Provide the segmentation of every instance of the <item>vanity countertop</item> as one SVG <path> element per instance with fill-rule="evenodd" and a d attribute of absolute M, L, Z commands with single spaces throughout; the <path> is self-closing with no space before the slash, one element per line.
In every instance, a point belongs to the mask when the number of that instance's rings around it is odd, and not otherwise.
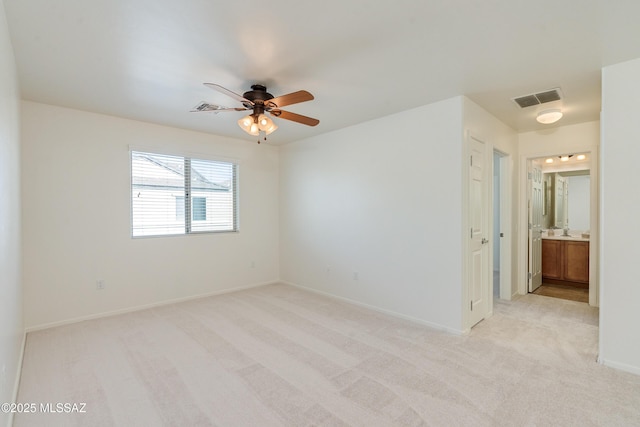
<path fill-rule="evenodd" d="M 562 230 L 556 230 L 556 234 L 552 236 L 548 236 L 547 231 L 543 231 L 541 237 L 542 239 L 553 240 L 559 240 L 580 241 L 589 242 L 589 237 L 582 237 L 582 232 L 569 232 L 569 236 L 562 236 Z"/>

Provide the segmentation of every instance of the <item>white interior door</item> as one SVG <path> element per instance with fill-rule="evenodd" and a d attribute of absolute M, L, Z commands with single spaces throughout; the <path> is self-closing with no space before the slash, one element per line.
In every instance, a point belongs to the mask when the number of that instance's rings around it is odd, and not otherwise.
<path fill-rule="evenodd" d="M 543 192 L 543 176 L 541 166 L 536 162 L 531 162 L 531 166 L 529 175 L 530 187 L 529 210 L 529 284 L 529 292 L 536 290 L 542 283 L 541 258 L 542 260 L 542 240 L 541 236 L 542 232 Z"/>
<path fill-rule="evenodd" d="M 470 279 L 471 283 L 470 290 L 470 326 L 474 325 L 485 318 L 488 314 L 489 308 L 489 299 L 491 295 L 490 276 L 492 269 L 489 263 L 489 247 L 488 243 L 489 229 L 488 219 L 489 209 L 488 189 L 489 181 L 486 176 L 487 166 L 486 144 L 470 136 L 470 162 L 469 187 L 470 201 L 469 205 L 470 225 Z"/>

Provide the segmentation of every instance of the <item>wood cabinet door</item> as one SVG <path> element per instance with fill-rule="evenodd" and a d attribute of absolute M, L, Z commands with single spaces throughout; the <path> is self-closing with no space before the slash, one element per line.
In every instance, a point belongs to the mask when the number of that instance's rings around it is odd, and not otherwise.
<path fill-rule="evenodd" d="M 542 278 L 563 279 L 563 241 L 557 240 L 552 240 L 542 239 Z"/>
<path fill-rule="evenodd" d="M 589 242 L 569 241 L 565 241 L 565 248 L 564 280 L 587 283 L 589 282 Z"/>

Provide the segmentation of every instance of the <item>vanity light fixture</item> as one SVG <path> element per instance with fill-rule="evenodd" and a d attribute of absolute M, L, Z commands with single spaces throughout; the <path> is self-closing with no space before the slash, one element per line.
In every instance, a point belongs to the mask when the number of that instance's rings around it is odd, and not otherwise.
<path fill-rule="evenodd" d="M 550 164 L 554 162 L 553 158 L 548 158 L 544 161 L 548 164 Z"/>
<path fill-rule="evenodd" d="M 568 155 L 562 155 L 564 156 L 560 156 L 560 160 L 563 162 L 567 162 L 570 158 L 572 156 Z"/>
<path fill-rule="evenodd" d="M 539 112 L 536 119 L 539 123 L 546 124 L 551 124 L 556 122 L 562 118 L 563 114 L 560 109 L 550 109 Z"/>
<path fill-rule="evenodd" d="M 586 155 L 582 154 L 581 154 L 577 156 L 577 160 L 584 160 L 586 159 Z"/>

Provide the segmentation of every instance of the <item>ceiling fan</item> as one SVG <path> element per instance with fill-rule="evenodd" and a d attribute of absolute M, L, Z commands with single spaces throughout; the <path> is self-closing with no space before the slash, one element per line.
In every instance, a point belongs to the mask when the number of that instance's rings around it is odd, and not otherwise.
<path fill-rule="evenodd" d="M 279 127 L 265 114 L 266 112 L 275 117 L 311 126 L 315 126 L 320 123 L 317 119 L 279 109 L 280 107 L 313 100 L 313 94 L 303 90 L 276 97 L 267 92 L 267 87 L 258 84 L 251 85 L 251 90 L 240 95 L 219 85 L 211 83 L 204 83 L 205 86 L 224 94 L 240 102 L 243 107 L 226 107 L 202 102 L 194 108 L 193 112 L 219 112 L 252 110 L 252 113 L 238 120 L 238 125 L 246 132 L 254 136 L 259 136 L 260 132 L 264 132 L 264 139 Z"/>

